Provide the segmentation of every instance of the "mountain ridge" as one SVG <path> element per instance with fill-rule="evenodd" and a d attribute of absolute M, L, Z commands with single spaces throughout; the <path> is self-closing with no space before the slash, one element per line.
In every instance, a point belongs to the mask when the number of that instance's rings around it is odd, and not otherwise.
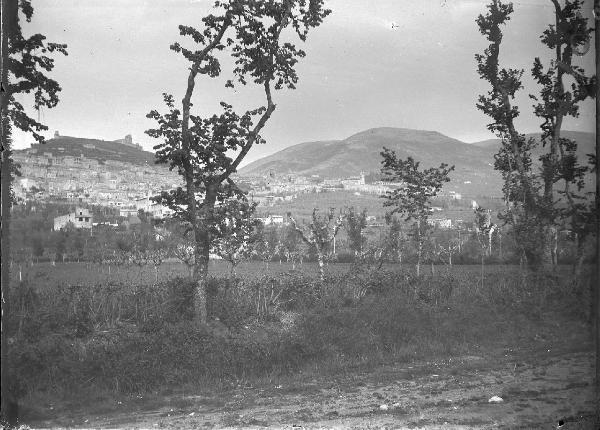
<path fill-rule="evenodd" d="M 441 162 L 456 166 L 451 175 L 452 182 L 446 188 L 475 195 L 490 193 L 494 195 L 501 195 L 502 181 L 501 176 L 493 167 L 494 160 L 493 156 L 501 142 L 498 138 L 472 143 L 466 143 L 435 131 L 388 127 L 365 129 L 341 140 L 314 141 L 300 143 L 286 148 L 248 164 L 239 170 L 240 176 L 261 176 L 293 173 L 305 176 L 317 175 L 323 178 L 330 179 L 356 176 L 362 171 L 366 173 L 379 172 L 381 167 L 381 150 L 385 147 L 395 151 L 401 158 L 411 157 L 420 162 L 423 167 L 437 167 Z M 564 137 L 573 137 L 583 142 L 578 151 L 583 154 L 590 151 L 590 145 L 595 139 L 592 133 L 564 131 Z M 530 135 L 539 138 L 539 134 Z"/>

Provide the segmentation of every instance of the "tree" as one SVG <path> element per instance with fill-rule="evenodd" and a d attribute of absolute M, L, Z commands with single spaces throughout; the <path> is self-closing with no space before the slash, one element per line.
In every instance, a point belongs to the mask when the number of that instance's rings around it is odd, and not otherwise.
<path fill-rule="evenodd" d="M 344 224 L 348 237 L 350 249 L 354 252 L 355 256 L 359 258 L 362 256 L 364 247 L 367 240 L 363 233 L 363 231 L 367 225 L 366 218 L 367 220 L 367 211 L 366 209 L 361 212 L 356 211 L 354 207 L 350 207 L 345 216 L 345 224 Z"/>
<path fill-rule="evenodd" d="M 293 228 L 289 226 L 284 226 L 281 237 L 281 246 L 282 250 L 287 262 L 292 262 L 292 269 L 295 270 L 296 261 L 300 261 L 302 264 L 302 258 L 304 251 L 301 246 L 302 240 L 301 235 Z"/>
<path fill-rule="evenodd" d="M 214 2 L 216 13 L 202 17 L 203 30 L 188 26 L 179 26 L 180 34 L 191 38 L 200 48 L 191 50 L 177 43 L 170 46 L 172 50 L 182 55 L 190 64 L 186 90 L 181 109 L 176 108 L 173 96 L 166 94 L 162 95 L 169 112 L 161 115 L 155 109 L 146 116 L 157 121 L 158 128 L 146 131 L 150 136 L 164 141 L 154 147 L 157 151 L 157 162 L 169 164 L 171 169 L 176 169 L 185 181 L 185 186 L 162 194 L 155 200 L 174 210 L 177 216 L 189 224 L 193 232 L 195 257 L 194 277 L 197 282 L 194 301 L 196 315 L 202 322 L 206 322 L 206 297 L 205 284 L 208 268 L 209 251 L 213 243 L 211 228 L 219 222 L 215 209 L 217 203 L 233 198 L 244 198 L 242 192 L 235 184 L 231 176 L 252 147 L 264 142 L 260 133 L 276 108 L 272 91 L 284 88 L 294 89 L 298 79 L 294 65 L 306 54 L 288 41 L 282 41 L 282 30 L 292 27 L 301 41 L 305 41 L 310 29 L 319 26 L 330 11 L 323 8 L 323 0 L 268 0 L 264 1 L 236 0 Z M 235 81 L 244 86 L 250 80 L 263 89 L 267 104 L 239 115 L 230 104 L 221 101 L 222 113 L 205 118 L 191 114 L 192 97 L 198 75 L 215 78 L 221 74 L 219 54 L 227 48 L 234 60 L 233 79 L 227 80 L 226 86 L 233 87 Z"/>
<path fill-rule="evenodd" d="M 253 230 L 257 227 L 257 221 L 253 216 L 255 212 L 256 204 L 250 204 L 246 201 L 240 200 L 229 200 L 224 205 L 224 215 L 218 226 L 217 238 L 213 246 L 214 252 L 230 264 L 231 274 L 235 274 L 235 268 L 240 262 L 249 257 L 252 251 L 252 244 L 251 242 Z"/>
<path fill-rule="evenodd" d="M 443 230 L 438 233 L 437 237 L 436 246 L 436 251 L 441 261 L 450 266 L 452 266 L 453 262 L 453 256 L 460 252 L 460 239 L 456 237 L 453 231 L 449 230 Z"/>
<path fill-rule="evenodd" d="M 44 242 L 42 237 L 38 234 L 37 234 L 32 237 L 31 242 L 32 256 L 36 257 L 36 261 L 39 262 L 39 257 L 42 257 L 44 253 Z"/>
<path fill-rule="evenodd" d="M 171 235 L 169 243 L 170 252 L 185 265 L 188 271 L 188 275 L 190 279 L 194 279 L 195 254 L 194 240 L 190 231 L 182 227 L 180 227 L 177 232 Z"/>
<path fill-rule="evenodd" d="M 146 259 L 151 262 L 155 270 L 155 284 L 158 284 L 159 274 L 159 270 L 160 266 L 169 255 L 168 251 L 166 248 L 159 246 L 155 244 L 154 246 L 147 251 L 148 258 Z"/>
<path fill-rule="evenodd" d="M 23 36 L 20 20 L 22 15 L 28 23 L 33 15 L 33 8 L 29 0 L 12 1 L 2 0 L 1 79 L 2 89 L 0 93 L 1 119 L 1 145 L 2 159 L 0 165 L 0 173 L 2 181 L 1 194 L 1 254 L 4 261 L 10 256 L 10 212 L 14 196 L 12 190 L 12 177 L 18 172 L 12 161 L 11 142 L 11 131 L 14 126 L 26 132 L 31 132 L 36 140 L 41 144 L 44 140 L 41 131 L 47 130 L 46 126 L 36 121 L 28 115 L 23 104 L 16 101 L 15 95 L 34 93 L 33 107 L 38 110 L 42 107 L 53 108 L 58 102 L 58 94 L 60 85 L 43 73 L 53 70 L 55 60 L 47 54 L 55 52 L 67 54 L 66 45 L 47 42 L 45 36 L 38 34 L 28 37 Z M 12 334 L 3 332 L 1 339 L 1 377 L 2 381 L 1 396 L 2 421 L 7 420 L 9 425 L 14 425 L 18 406 L 18 394 L 15 381 L 7 372 L 8 361 L 7 356 L 9 346 L 5 339 Z M 9 318 L 11 310 L 9 301 L 10 277 L 7 264 L 2 264 L 1 284 L 2 292 L 2 314 L 4 318 Z"/>
<path fill-rule="evenodd" d="M 539 173 L 533 169 L 532 150 L 540 147 L 540 143 L 517 132 L 514 122 L 520 111 L 512 102 L 518 90 L 522 88 L 523 70 L 499 68 L 499 57 L 502 35 L 501 27 L 509 20 L 514 8 L 511 3 L 505 4 L 498 0 L 493 0 L 488 6 L 488 14 L 478 16 L 477 22 L 480 31 L 491 44 L 483 53 L 475 56 L 480 77 L 490 83 L 492 88 L 487 94 L 479 97 L 477 107 L 494 121 L 487 127 L 502 140 L 500 151 L 495 156 L 495 169 L 501 171 L 504 181 L 503 189 L 508 208 L 499 218 L 512 225 L 532 270 L 557 262 L 552 244 L 556 239 L 558 224 L 570 218 L 570 224 L 581 222 L 581 211 L 588 211 L 581 204 L 583 197 L 580 192 L 584 184 L 583 179 L 588 167 L 579 165 L 576 154 L 577 143 L 560 136 L 564 118 L 570 116 L 577 117 L 579 113 L 578 104 L 594 94 L 595 78 L 590 79 L 585 76 L 583 69 L 573 63 L 573 56 L 582 47 L 589 43 L 589 35 L 592 30 L 587 28 L 587 19 L 580 14 L 582 2 L 578 0 L 566 0 L 563 7 L 557 0 L 551 0 L 555 10 L 555 21 L 541 36 L 542 43 L 554 51 L 554 57 L 546 71 L 539 57 L 533 60 L 532 76 L 541 87 L 540 96 L 529 96 L 537 103 L 533 106 L 535 115 L 543 119 L 541 144 L 544 149 L 540 157 L 541 167 Z M 564 84 L 567 77 L 571 79 L 570 91 Z"/>
<path fill-rule="evenodd" d="M 252 239 L 252 251 L 265 265 L 266 270 L 268 271 L 269 264 L 275 256 L 281 252 L 282 248 L 278 228 L 274 226 L 265 226 L 264 224 L 260 223 L 253 234 Z"/>
<path fill-rule="evenodd" d="M 417 256 L 417 276 L 420 276 L 420 267 L 424 250 L 424 246 L 430 227 L 427 221 L 432 210 L 430 205 L 431 199 L 436 196 L 445 182 L 449 182 L 449 173 L 454 170 L 454 166 L 449 166 L 443 162 L 438 168 L 431 168 L 420 171 L 419 167 L 420 163 L 409 157 L 405 160 L 398 158 L 395 152 L 384 147 L 381 153 L 383 158 L 381 171 L 384 176 L 384 180 L 390 182 L 401 182 L 403 185 L 383 195 L 385 199 L 384 207 L 394 207 L 391 211 L 387 213 L 388 218 L 397 213 L 405 215 L 405 221 L 414 221 L 412 235 L 415 241 Z"/>
<path fill-rule="evenodd" d="M 496 228 L 495 224 L 491 222 L 491 213 L 490 211 L 478 206 L 474 212 L 474 226 L 476 238 L 480 246 L 481 270 L 481 285 L 484 286 L 484 265 L 485 257 L 491 255 L 492 241 L 492 236 Z"/>
<path fill-rule="evenodd" d="M 344 215 L 340 213 L 336 218 L 335 215 L 335 209 L 331 207 L 326 215 L 321 217 L 317 215 L 318 209 L 313 209 L 311 221 L 308 225 L 303 227 L 299 226 L 294 217 L 289 212 L 287 215 L 290 222 L 290 227 L 296 231 L 304 242 L 315 250 L 319 267 L 319 274 L 322 282 L 324 279 L 324 266 L 325 260 L 331 251 L 332 244 L 344 220 Z"/>
<path fill-rule="evenodd" d="M 66 251 L 66 239 L 65 235 L 62 231 L 54 232 L 54 233 L 51 237 L 51 243 L 53 243 L 54 252 L 56 257 L 55 258 L 56 260 L 60 260 L 64 262 L 64 255 Z"/>
<path fill-rule="evenodd" d="M 386 222 L 389 226 L 388 233 L 384 240 L 386 253 L 393 261 L 397 261 L 401 267 L 403 254 L 405 249 L 405 242 L 406 238 L 401 221 L 397 217 L 387 216 L 386 218 Z"/>

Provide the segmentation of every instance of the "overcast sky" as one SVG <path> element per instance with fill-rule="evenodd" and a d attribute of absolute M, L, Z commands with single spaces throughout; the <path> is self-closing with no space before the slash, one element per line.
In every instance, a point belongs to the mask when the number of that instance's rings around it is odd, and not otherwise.
<path fill-rule="evenodd" d="M 488 85 L 477 77 L 474 54 L 487 46 L 474 20 L 485 11 L 485 1 L 479 0 L 325 0 L 333 12 L 302 46 L 308 55 L 298 65 L 300 81 L 295 91 L 278 91 L 273 98 L 278 107 L 263 132 L 268 144 L 253 148 L 247 157 L 246 163 L 294 144 L 317 140 L 342 139 L 365 129 L 384 126 L 434 130 L 467 142 L 491 138 L 485 127 L 489 120 L 474 107 L 478 95 L 488 90 Z M 186 87 L 187 63 L 168 48 L 172 42 L 179 41 L 191 48 L 190 42 L 178 36 L 178 24 L 200 26 L 200 19 L 210 8 L 213 0 L 35 0 L 33 22 L 23 24 L 25 33 L 41 32 L 49 41 L 67 43 L 68 57 L 57 56 L 55 70 L 50 74 L 61 84 L 60 102 L 56 108 L 39 112 L 40 119 L 49 126 L 48 138 L 58 129 L 62 135 L 114 140 L 130 134 L 149 151 L 157 142 L 143 133 L 155 124 L 144 116 L 152 109 L 163 110 L 161 93 L 168 92 L 181 99 Z M 504 66 L 525 68 L 528 75 L 534 56 L 548 57 L 550 51 L 542 48 L 538 36 L 553 19 L 551 0 L 514 1 L 515 13 L 506 30 L 500 59 Z M 264 103 L 263 93 L 252 88 L 224 89 L 221 81 L 202 77 L 196 88 L 193 107 L 200 114 L 218 113 L 221 99 L 241 108 L 256 107 Z M 522 132 L 538 132 L 540 121 L 531 114 L 531 103 L 527 95 L 538 89 L 528 76 L 518 101 L 522 113 L 517 124 Z M 589 101 L 583 105 L 580 118 L 566 121 L 565 129 L 594 132 L 594 105 Z M 15 132 L 15 148 L 27 148 L 33 138 Z M 589 70 L 593 71 L 594 55 L 592 51 L 577 60 Z M 592 0 L 586 0 L 586 7 L 591 10 Z"/>

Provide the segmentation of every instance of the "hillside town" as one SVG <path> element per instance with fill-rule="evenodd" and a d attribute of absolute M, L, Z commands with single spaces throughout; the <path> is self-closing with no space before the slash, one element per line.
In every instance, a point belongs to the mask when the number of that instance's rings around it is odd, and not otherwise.
<path fill-rule="evenodd" d="M 141 209 L 155 219 L 163 219 L 173 214 L 172 210 L 152 201 L 151 197 L 182 185 L 181 177 L 163 165 L 145 163 L 140 165 L 112 159 L 100 160 L 83 154 L 73 155 L 77 147 L 64 147 L 53 145 L 53 152 L 37 144 L 28 149 L 15 153 L 14 160 L 19 166 L 20 175 L 15 182 L 14 191 L 17 201 L 61 201 L 81 205 L 97 205 L 118 209 L 119 215 L 125 218 L 134 217 Z M 305 176 L 293 173 L 282 174 L 271 170 L 261 175 L 245 176 L 239 175 L 234 179 L 248 194 L 248 199 L 262 209 L 262 220 L 264 224 L 284 224 L 285 215 L 277 212 L 277 205 L 295 200 L 300 194 L 313 193 L 347 192 L 356 195 L 381 195 L 403 185 L 379 180 L 368 180 L 365 172 L 347 178 L 323 178 L 317 175 Z M 55 222 L 55 229 L 60 229 L 73 218 L 75 228 L 90 228 L 92 222 L 74 213 L 61 216 Z M 112 142 L 143 152 L 142 146 L 133 142 L 130 134 L 124 138 Z M 452 227 L 452 220 L 444 217 L 440 218 L 432 217 L 429 222 L 443 229 Z M 461 201 L 462 195 L 451 190 L 440 193 L 442 197 Z M 60 144 L 62 137 L 57 130 L 54 136 L 54 142 Z M 83 144 L 84 149 L 99 145 Z M 433 212 L 440 211 L 440 207 L 434 207 Z"/>
<path fill-rule="evenodd" d="M 142 166 L 115 160 L 103 160 L 87 157 L 83 154 L 76 156 L 71 149 L 64 155 L 58 155 L 36 145 L 28 149 L 14 154 L 14 160 L 19 166 L 20 175 L 14 183 L 14 192 L 17 200 L 57 200 L 68 201 L 120 208 L 125 212 L 135 212 L 140 208 L 150 211 L 160 212 L 160 208 L 152 207 L 149 197 L 178 186 L 182 183 L 178 175 L 168 170 L 165 166 L 146 164 Z M 131 143 L 131 135 L 117 143 L 136 148 L 141 151 L 141 146 Z"/>

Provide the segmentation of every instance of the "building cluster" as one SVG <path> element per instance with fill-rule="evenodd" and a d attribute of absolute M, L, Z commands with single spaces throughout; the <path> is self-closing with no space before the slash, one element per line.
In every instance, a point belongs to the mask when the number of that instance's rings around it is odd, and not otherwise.
<path fill-rule="evenodd" d="M 151 201 L 151 197 L 183 185 L 181 177 L 164 166 L 148 164 L 143 165 L 113 160 L 100 160 L 88 157 L 44 152 L 43 147 L 37 146 L 14 154 L 14 161 L 20 165 L 21 176 L 16 179 L 14 189 L 16 199 L 37 200 L 56 199 L 85 204 L 98 205 L 118 208 L 120 216 L 128 218 L 136 215 L 141 209 L 155 219 L 161 219 L 172 215 L 174 211 Z M 263 207 L 270 207 L 296 199 L 301 193 L 351 192 L 355 194 L 367 194 L 380 195 L 402 186 L 402 183 L 375 182 L 367 183 L 364 172 L 355 177 L 325 179 L 315 175 L 279 174 L 270 171 L 267 175 L 236 177 L 235 182 L 248 191 L 249 200 Z M 72 213 L 55 218 L 55 229 L 61 229 L 70 223 L 76 228 L 91 228 L 92 218 L 87 209 L 78 209 Z M 286 223 L 282 215 L 273 215 L 261 220 L 266 225 L 278 225 Z M 451 219 L 431 218 L 430 222 L 440 228 L 452 228 Z M 129 135 L 117 142 L 127 146 L 138 147 Z M 445 197 L 460 200 L 463 196 L 450 190 Z M 62 138 L 57 132 L 55 139 Z M 433 211 L 442 209 L 434 206 Z"/>
<path fill-rule="evenodd" d="M 163 191 L 172 189 L 181 185 L 181 179 L 177 174 L 160 165 L 139 165 L 113 160 L 100 161 L 90 158 L 69 155 L 59 156 L 36 148 L 32 148 L 14 155 L 14 161 L 20 165 L 21 176 L 15 181 L 14 190 L 17 199 L 63 199 L 85 203 L 135 210 L 142 208 L 157 212 L 162 210 L 152 205 L 148 198 L 149 195 L 156 195 Z"/>
<path fill-rule="evenodd" d="M 325 192 L 346 191 L 358 193 L 381 195 L 401 185 L 378 181 L 371 184 L 366 183 L 364 173 L 361 172 L 360 176 L 345 178 L 324 179 L 315 174 L 309 177 L 295 174 L 288 174 L 278 175 L 271 172 L 264 176 L 248 176 L 239 179 L 251 190 L 249 194 L 251 201 L 258 203 L 258 206 L 271 206 L 293 200 L 301 193 L 318 193 Z"/>

